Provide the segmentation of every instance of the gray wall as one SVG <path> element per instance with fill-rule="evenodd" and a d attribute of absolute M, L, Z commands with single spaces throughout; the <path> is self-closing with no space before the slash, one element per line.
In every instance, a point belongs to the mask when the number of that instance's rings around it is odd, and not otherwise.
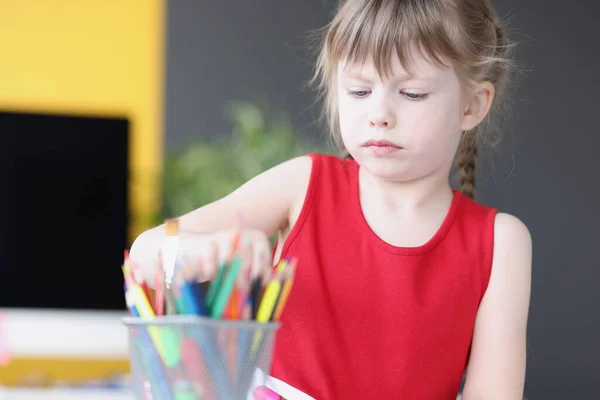
<path fill-rule="evenodd" d="M 600 172 L 600 162 L 596 156 L 600 145 L 596 121 L 598 103 L 594 97 L 600 90 L 595 70 L 600 68 L 597 39 L 600 35 L 600 28 L 595 18 L 600 7 L 591 0 L 579 0 L 576 7 L 557 0 L 497 0 L 496 5 L 501 15 L 511 16 L 511 36 L 521 43 L 518 49 L 518 63 L 530 70 L 513 93 L 511 118 L 505 126 L 506 136 L 494 152 L 488 151 L 482 156 L 479 191 L 481 201 L 522 218 L 530 228 L 534 241 L 534 273 L 529 332 L 528 369 L 526 392 L 529 399 L 598 399 L 597 381 L 600 377 L 600 259 L 593 251 L 598 238 L 600 194 L 595 173 Z M 210 137 L 228 133 L 229 127 L 222 117 L 222 108 L 227 101 L 265 96 L 269 102 L 290 112 L 296 125 L 306 135 L 315 137 L 313 93 L 301 89 L 311 72 L 305 38 L 308 31 L 327 23 L 334 1 L 310 0 L 217 1 L 173 0 L 169 2 L 166 127 L 168 147 L 178 147 L 194 137 Z"/>
<path fill-rule="evenodd" d="M 195 137 L 212 137 L 230 133 L 230 127 L 223 117 L 223 108 L 230 100 L 266 100 L 272 107 L 287 111 L 300 132 L 314 139 L 315 135 L 314 123 L 315 119 L 314 94 L 305 88 L 311 72 L 311 61 L 307 37 L 310 30 L 316 29 L 327 23 L 330 9 L 327 4 L 335 4 L 334 0 L 314 0 L 292 1 L 265 0 L 257 1 L 227 0 L 221 1 L 171 0 L 168 9 L 168 36 L 166 106 L 166 143 L 168 147 L 179 147 Z"/>

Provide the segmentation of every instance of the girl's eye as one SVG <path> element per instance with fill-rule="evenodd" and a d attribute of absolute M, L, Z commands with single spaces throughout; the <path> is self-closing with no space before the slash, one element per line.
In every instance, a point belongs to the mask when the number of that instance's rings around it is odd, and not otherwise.
<path fill-rule="evenodd" d="M 406 92 L 402 92 L 403 95 L 410 100 L 423 100 L 427 98 L 428 96 L 428 94 L 423 94 Z"/>
<path fill-rule="evenodd" d="M 370 92 L 366 90 L 348 90 L 348 94 L 359 98 L 366 97 Z"/>

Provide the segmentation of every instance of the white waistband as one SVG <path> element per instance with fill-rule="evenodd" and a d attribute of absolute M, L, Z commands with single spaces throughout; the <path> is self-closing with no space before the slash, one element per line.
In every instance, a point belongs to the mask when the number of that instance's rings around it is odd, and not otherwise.
<path fill-rule="evenodd" d="M 256 369 L 251 387 L 248 394 L 247 400 L 255 400 L 253 394 L 256 387 L 265 386 L 274 391 L 286 400 L 315 400 L 314 398 L 308 395 L 286 383 L 278 379 L 266 374 L 260 369 Z"/>

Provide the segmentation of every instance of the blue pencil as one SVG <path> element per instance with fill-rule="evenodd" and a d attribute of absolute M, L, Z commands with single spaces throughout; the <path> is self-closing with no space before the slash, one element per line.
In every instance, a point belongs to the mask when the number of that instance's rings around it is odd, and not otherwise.
<path fill-rule="evenodd" d="M 206 306 L 202 297 L 199 293 L 197 284 L 189 282 L 185 282 L 181 287 L 181 299 L 184 307 L 187 314 L 200 315 L 206 315 L 207 311 Z"/>

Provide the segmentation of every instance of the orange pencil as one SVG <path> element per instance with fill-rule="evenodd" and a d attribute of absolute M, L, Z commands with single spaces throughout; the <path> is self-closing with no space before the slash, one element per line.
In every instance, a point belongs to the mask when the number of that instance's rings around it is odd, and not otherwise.
<path fill-rule="evenodd" d="M 283 286 L 275 309 L 273 314 L 272 321 L 279 321 L 290 293 L 291 289 L 293 285 L 295 266 L 295 259 L 287 267 L 285 273 L 285 277 Z"/>
<path fill-rule="evenodd" d="M 225 263 L 230 263 L 239 249 L 243 231 L 242 223 L 243 217 L 241 212 L 238 213 L 236 224 L 235 232 L 232 238 L 231 247 L 226 259 Z"/>
<path fill-rule="evenodd" d="M 226 318 L 235 319 L 239 319 L 249 291 L 249 280 L 251 269 L 252 256 L 250 248 L 247 243 L 238 244 L 238 252 L 237 257 L 240 257 L 242 261 L 242 265 L 236 279 L 236 284 L 232 291 L 224 316 Z"/>
<path fill-rule="evenodd" d="M 226 311 L 223 318 L 234 319 L 239 319 L 239 299 L 240 295 L 238 289 L 234 288 L 232 291 Z"/>

